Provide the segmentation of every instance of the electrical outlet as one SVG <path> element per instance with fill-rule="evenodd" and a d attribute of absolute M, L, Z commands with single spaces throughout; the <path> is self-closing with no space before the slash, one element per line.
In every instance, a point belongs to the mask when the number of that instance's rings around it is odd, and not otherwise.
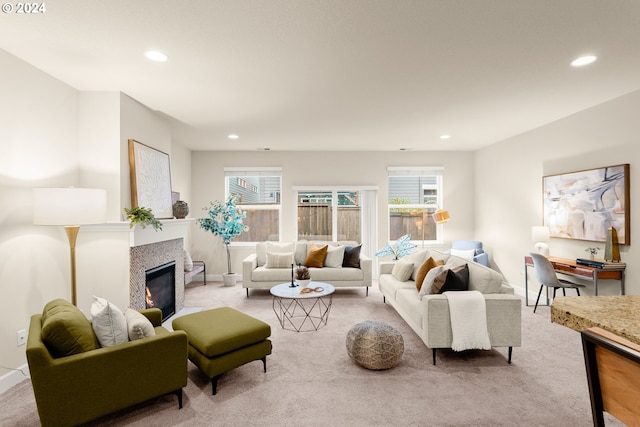
<path fill-rule="evenodd" d="M 26 330 L 24 329 L 17 331 L 17 345 L 18 347 L 26 344 Z"/>

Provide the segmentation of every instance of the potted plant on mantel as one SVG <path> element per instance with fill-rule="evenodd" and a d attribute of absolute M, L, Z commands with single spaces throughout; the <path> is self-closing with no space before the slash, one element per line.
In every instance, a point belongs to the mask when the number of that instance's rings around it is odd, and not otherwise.
<path fill-rule="evenodd" d="M 148 225 L 152 226 L 156 230 L 154 231 L 162 230 L 162 223 L 156 219 L 151 209 L 143 207 L 134 207 L 130 208 L 124 208 L 125 214 L 130 223 L 130 228 L 134 228 L 137 224 L 144 228 Z"/>
<path fill-rule="evenodd" d="M 199 218 L 197 221 L 200 228 L 222 238 L 226 248 L 227 260 L 227 273 L 222 275 L 225 286 L 233 286 L 236 282 L 237 274 L 232 272 L 231 265 L 230 246 L 231 240 L 243 232 L 248 231 L 248 227 L 242 223 L 247 214 L 237 207 L 237 200 L 238 196 L 233 195 L 228 197 L 224 203 L 219 201 L 211 202 L 209 207 L 203 209 L 208 212 L 208 217 L 204 218 Z"/>

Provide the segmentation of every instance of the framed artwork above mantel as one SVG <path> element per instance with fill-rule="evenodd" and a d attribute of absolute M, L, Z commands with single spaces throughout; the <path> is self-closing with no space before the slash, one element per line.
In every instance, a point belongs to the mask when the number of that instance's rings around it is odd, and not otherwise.
<path fill-rule="evenodd" d="M 543 224 L 549 227 L 551 237 L 572 239 L 601 242 L 606 242 L 609 227 L 613 227 L 617 233 L 618 245 L 630 245 L 629 172 L 629 163 L 611 166 L 553 175 L 543 176 Z"/>
<path fill-rule="evenodd" d="M 173 209 L 169 155 L 163 152 L 132 139 L 128 139 L 129 153 L 131 188 L 132 207 L 143 207 L 151 209 L 156 219 L 166 219 L 173 218 Z"/>

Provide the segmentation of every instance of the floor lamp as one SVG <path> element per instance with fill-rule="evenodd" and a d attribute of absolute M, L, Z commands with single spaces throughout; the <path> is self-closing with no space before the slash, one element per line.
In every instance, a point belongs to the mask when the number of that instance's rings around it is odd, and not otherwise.
<path fill-rule="evenodd" d="M 106 219 L 106 190 L 68 187 L 69 188 L 34 188 L 34 200 L 33 223 L 37 225 L 53 225 L 64 226 L 68 238 L 70 250 L 71 284 L 71 302 L 77 306 L 76 291 L 76 264 L 75 249 L 77 236 L 81 225 L 105 223 Z"/>

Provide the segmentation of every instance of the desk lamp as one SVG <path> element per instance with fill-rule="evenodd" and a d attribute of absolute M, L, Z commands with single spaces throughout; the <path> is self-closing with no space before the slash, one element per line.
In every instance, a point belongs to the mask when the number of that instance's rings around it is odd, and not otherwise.
<path fill-rule="evenodd" d="M 33 188 L 34 200 L 33 223 L 37 225 L 60 225 L 64 226 L 68 238 L 70 249 L 71 289 L 71 302 L 77 306 L 76 291 L 76 264 L 75 249 L 77 236 L 81 225 L 105 223 L 106 219 L 106 190 L 68 187 L 69 188 Z"/>
<path fill-rule="evenodd" d="M 550 241 L 550 232 L 549 227 L 545 226 L 532 226 L 532 234 L 531 240 L 535 243 L 534 248 L 534 252 L 542 255 L 548 258 L 549 256 L 549 247 L 546 243 Z"/>

